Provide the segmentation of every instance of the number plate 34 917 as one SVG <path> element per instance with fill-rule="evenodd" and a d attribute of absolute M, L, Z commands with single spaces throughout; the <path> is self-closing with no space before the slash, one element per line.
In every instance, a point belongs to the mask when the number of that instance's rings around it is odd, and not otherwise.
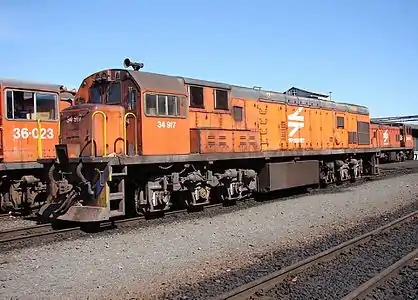
<path fill-rule="evenodd" d="M 165 128 L 172 129 L 176 128 L 176 122 L 174 121 L 157 121 L 157 128 Z"/>

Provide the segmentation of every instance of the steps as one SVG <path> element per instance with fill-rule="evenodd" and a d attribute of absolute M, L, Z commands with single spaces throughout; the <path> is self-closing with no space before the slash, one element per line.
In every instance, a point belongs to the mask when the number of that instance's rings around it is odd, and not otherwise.
<path fill-rule="evenodd" d="M 127 166 L 116 166 L 108 165 L 109 171 L 109 179 L 108 184 L 109 188 L 108 201 L 110 208 L 110 217 L 125 216 L 125 178 L 127 175 Z"/>

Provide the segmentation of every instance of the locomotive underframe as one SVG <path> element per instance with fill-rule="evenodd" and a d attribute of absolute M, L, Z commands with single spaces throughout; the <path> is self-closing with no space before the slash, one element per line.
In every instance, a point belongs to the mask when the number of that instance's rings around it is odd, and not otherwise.
<path fill-rule="evenodd" d="M 20 212 L 23 214 L 28 214 L 35 208 L 43 204 L 47 193 L 47 181 L 44 175 L 43 165 L 35 162 L 26 162 L 24 163 L 4 163 L 0 164 L 0 211 L 6 212 L 4 211 Z"/>
<path fill-rule="evenodd" d="M 414 152 L 414 151 L 413 147 L 408 148 L 404 147 L 405 148 L 382 148 L 379 154 L 379 162 L 382 163 L 401 162 L 407 160 L 413 160 Z"/>
<path fill-rule="evenodd" d="M 52 167 L 55 178 L 61 178 L 60 182 L 53 179 L 49 182 L 50 199 L 49 204 L 40 209 L 39 215 L 48 220 L 55 219 L 82 222 L 99 222 L 122 216 L 143 214 L 148 215 L 183 208 L 194 208 L 217 202 L 232 203 L 256 194 L 299 187 L 322 186 L 332 183 L 341 183 L 348 180 L 353 181 L 364 175 L 374 175 L 378 173 L 378 149 L 350 149 L 315 151 L 308 150 L 255 153 L 247 153 L 196 155 L 155 156 L 83 157 L 71 160 L 62 153 L 57 152 L 60 163 L 52 161 L 43 161 L 46 168 Z"/>

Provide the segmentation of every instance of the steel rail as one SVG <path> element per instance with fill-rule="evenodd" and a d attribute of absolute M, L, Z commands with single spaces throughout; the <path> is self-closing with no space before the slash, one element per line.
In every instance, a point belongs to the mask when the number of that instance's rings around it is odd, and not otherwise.
<path fill-rule="evenodd" d="M 385 225 L 360 236 L 354 238 L 340 244 L 332 248 L 307 258 L 299 262 L 260 278 L 238 287 L 232 290 L 214 298 L 215 300 L 234 299 L 249 299 L 256 294 L 259 290 L 267 291 L 273 288 L 287 276 L 301 271 L 320 262 L 326 261 L 345 251 L 346 251 L 370 239 L 374 236 L 406 221 L 414 217 L 418 214 L 418 211 L 414 211 Z"/>
<path fill-rule="evenodd" d="M 1 231 L 0 232 L 0 245 L 15 241 L 22 240 L 28 240 L 30 239 L 44 236 L 55 235 L 63 233 L 82 231 L 83 227 L 78 225 L 71 227 L 60 229 L 53 229 L 52 224 L 48 223 L 49 224 L 44 224 L 32 226 L 17 228 Z M 119 224 L 134 223 L 147 218 L 144 216 L 137 216 L 139 217 L 125 218 L 127 219 L 105 221 L 100 223 L 97 223 L 102 229 L 113 225 L 114 224 Z M 165 213 L 164 216 L 168 216 L 173 215 L 184 213 L 188 211 L 187 209 L 182 209 L 184 210 L 170 211 Z M 206 205 L 205 209 L 210 208 L 218 207 L 222 205 L 222 203 Z"/>
<path fill-rule="evenodd" d="M 373 291 L 373 289 L 381 285 L 385 281 L 394 276 L 405 266 L 409 264 L 413 260 L 418 258 L 418 249 L 415 249 L 387 268 L 366 282 L 362 284 L 356 289 L 349 293 L 349 294 L 345 296 L 340 300 L 348 300 L 363 299 L 369 294 Z"/>

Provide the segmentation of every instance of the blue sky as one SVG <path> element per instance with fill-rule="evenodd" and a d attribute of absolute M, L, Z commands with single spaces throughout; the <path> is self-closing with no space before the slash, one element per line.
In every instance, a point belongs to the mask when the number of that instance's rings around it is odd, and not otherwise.
<path fill-rule="evenodd" d="M 414 114 L 418 114 L 418 101 L 412 90 L 418 85 L 418 0 L 320 0 L 312 1 L 304 0 L 212 1 L 162 0 L 113 1 L 107 0 L 96 1 L 3 0 L 1 6 L 0 31 L 0 77 L 15 78 L 62 84 L 77 89 L 83 78 L 98 70 L 121 66 L 125 56 L 144 63 L 146 71 L 186 76 L 282 91 L 294 86 L 326 93 L 331 91 L 333 100 L 369 106 L 373 117 Z"/>

